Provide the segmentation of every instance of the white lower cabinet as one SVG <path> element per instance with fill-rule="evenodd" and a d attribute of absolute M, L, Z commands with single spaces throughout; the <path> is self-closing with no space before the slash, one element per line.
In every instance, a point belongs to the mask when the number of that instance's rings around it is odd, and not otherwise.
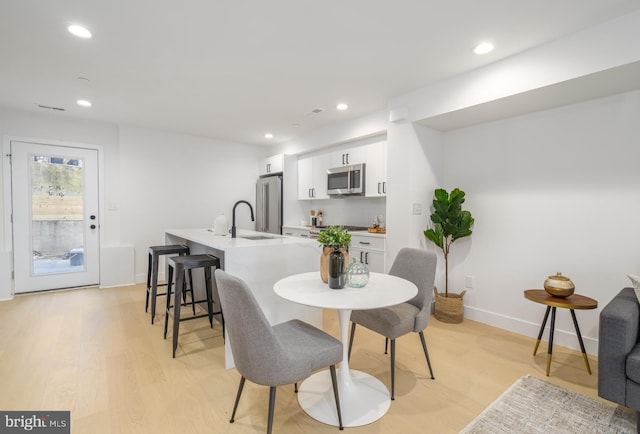
<path fill-rule="evenodd" d="M 300 237 L 305 238 L 309 238 L 309 230 L 307 229 L 295 228 L 291 227 L 283 226 L 283 235 Z"/>
<path fill-rule="evenodd" d="M 381 237 L 375 237 L 360 235 L 352 235 L 351 244 L 349 251 L 350 258 L 358 260 L 367 266 L 370 272 L 385 273 L 385 239 Z"/>

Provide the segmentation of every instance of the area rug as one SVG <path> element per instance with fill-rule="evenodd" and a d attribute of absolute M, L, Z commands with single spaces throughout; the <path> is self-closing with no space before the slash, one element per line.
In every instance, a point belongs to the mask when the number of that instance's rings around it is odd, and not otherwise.
<path fill-rule="evenodd" d="M 524 433 L 543 433 L 547 434 L 574 433 L 586 434 L 591 433 L 636 433 L 636 421 L 633 413 L 530 376 L 524 376 L 515 383 L 466 427 L 462 430 L 460 434 L 481 433 L 501 434 Z"/>

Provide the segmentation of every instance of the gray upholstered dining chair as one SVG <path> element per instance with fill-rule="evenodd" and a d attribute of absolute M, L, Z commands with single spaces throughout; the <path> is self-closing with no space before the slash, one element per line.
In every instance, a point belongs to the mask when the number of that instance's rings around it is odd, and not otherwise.
<path fill-rule="evenodd" d="M 367 310 L 354 310 L 351 315 L 352 325 L 348 353 L 350 357 L 357 323 L 373 331 L 385 336 L 385 355 L 388 341 L 391 340 L 391 399 L 394 400 L 395 365 L 395 339 L 411 332 L 417 332 L 420 337 L 432 380 L 434 378 L 423 330 L 426 328 L 430 315 L 437 258 L 435 253 L 413 248 L 403 248 L 399 252 L 388 274 L 409 280 L 417 286 L 419 292 L 413 299 L 398 305 Z"/>
<path fill-rule="evenodd" d="M 272 429 L 275 399 L 277 386 L 296 383 L 310 376 L 313 371 L 329 366 L 332 381 L 340 430 L 343 430 L 335 365 L 341 361 L 343 348 L 340 341 L 311 325 L 299 320 L 291 320 L 274 326 L 270 325 L 254 296 L 244 281 L 219 269 L 214 272 L 221 304 L 225 313 L 225 324 L 236 368 L 241 375 L 240 383 L 230 421 L 234 422 L 235 415 L 246 378 L 257 384 L 270 386 L 267 433 L 271 433 Z"/>

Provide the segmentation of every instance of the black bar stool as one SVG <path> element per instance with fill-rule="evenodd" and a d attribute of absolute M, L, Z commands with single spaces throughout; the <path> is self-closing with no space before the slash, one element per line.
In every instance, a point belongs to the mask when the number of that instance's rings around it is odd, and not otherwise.
<path fill-rule="evenodd" d="M 212 267 L 220 268 L 220 260 L 216 256 L 205 254 L 199 254 L 197 255 L 175 256 L 168 259 L 169 270 L 166 305 L 164 334 L 164 338 L 166 339 L 168 328 L 168 319 L 172 307 L 173 309 L 173 357 L 175 357 L 177 347 L 180 321 L 185 321 L 208 316 L 211 327 L 213 328 L 213 319 L 215 314 L 220 314 L 223 334 L 224 335 L 225 330 L 224 319 L 222 308 L 218 311 L 214 312 L 213 307 L 213 292 Z M 186 288 L 185 273 L 198 268 L 204 268 L 204 273 L 206 300 L 195 300 L 192 292 L 192 299 L 195 309 L 195 303 L 207 302 L 207 313 L 185 318 L 180 318 L 181 305 L 178 301 Z M 171 306 L 172 280 L 174 269 L 176 278 L 174 293 L 174 302 Z"/>
<path fill-rule="evenodd" d="M 158 277 L 159 259 L 161 255 L 189 255 L 190 251 L 189 247 L 182 245 L 163 245 L 159 246 L 149 246 L 148 261 L 147 286 L 145 312 L 148 312 L 150 296 L 151 294 L 151 323 L 154 323 L 156 308 L 156 297 L 166 295 L 166 293 L 158 293 L 157 290 L 158 286 L 167 286 L 167 283 L 158 284 Z M 186 301 L 186 292 L 185 294 L 185 303 Z M 195 305 L 194 307 L 194 315 L 195 313 Z"/>

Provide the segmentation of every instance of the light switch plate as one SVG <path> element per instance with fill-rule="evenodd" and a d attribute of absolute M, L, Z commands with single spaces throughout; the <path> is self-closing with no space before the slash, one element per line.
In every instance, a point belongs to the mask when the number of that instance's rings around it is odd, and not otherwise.
<path fill-rule="evenodd" d="M 422 213 L 422 204 L 420 203 L 413 203 L 412 206 L 412 214 L 415 215 L 421 215 Z"/>
<path fill-rule="evenodd" d="M 465 288 L 470 289 L 472 289 L 474 284 L 474 280 L 473 276 L 471 276 L 467 275 L 466 277 L 465 275 Z"/>

